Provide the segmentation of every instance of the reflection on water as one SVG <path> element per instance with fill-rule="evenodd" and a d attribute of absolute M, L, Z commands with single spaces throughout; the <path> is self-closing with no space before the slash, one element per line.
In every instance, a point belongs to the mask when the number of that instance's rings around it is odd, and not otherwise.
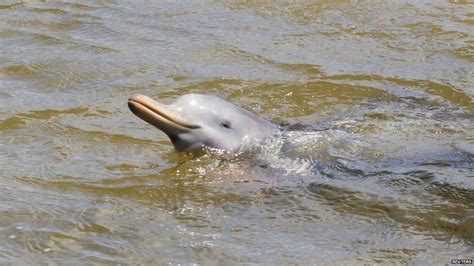
<path fill-rule="evenodd" d="M 472 2 L 435 0 L 378 3 L 355 1 L 233 1 L 229 3 L 202 2 L 38 1 L 0 3 L 0 178 L 0 261 L 4 263 L 157 263 L 212 263 L 305 264 L 313 262 L 447 264 L 452 258 L 470 258 L 474 247 L 474 124 L 473 21 Z M 176 154 L 165 135 L 132 115 L 125 104 L 129 96 L 141 92 L 167 103 L 185 93 L 215 94 L 284 125 L 286 132 L 245 154 Z"/>

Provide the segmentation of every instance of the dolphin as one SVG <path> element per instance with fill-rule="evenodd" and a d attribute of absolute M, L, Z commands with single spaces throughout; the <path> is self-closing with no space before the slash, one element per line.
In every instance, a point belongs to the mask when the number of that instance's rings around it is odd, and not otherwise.
<path fill-rule="evenodd" d="M 187 94 L 176 99 L 176 101 L 168 105 L 160 103 L 145 95 L 135 95 L 130 97 L 128 101 L 128 105 L 131 111 L 140 118 L 161 130 L 168 136 L 177 151 L 190 151 L 199 149 L 205 147 L 220 149 L 230 151 L 234 151 L 260 143 L 266 139 L 280 133 L 280 127 L 276 124 L 219 97 L 213 95 Z"/>

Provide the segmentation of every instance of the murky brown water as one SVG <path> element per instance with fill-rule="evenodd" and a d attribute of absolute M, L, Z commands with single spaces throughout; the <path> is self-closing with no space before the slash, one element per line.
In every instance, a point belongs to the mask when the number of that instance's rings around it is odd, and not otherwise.
<path fill-rule="evenodd" d="M 380 263 L 447 264 L 454 258 L 472 258 L 474 247 L 474 4 L 471 0 L 426 1 L 101 1 L 2 1 L 0 7 L 0 263 L 223 263 Z M 146 94 L 166 102 L 188 92 L 216 94 L 277 122 L 304 123 L 253 157 L 176 154 L 165 135 L 132 115 L 125 102 L 132 93 Z"/>

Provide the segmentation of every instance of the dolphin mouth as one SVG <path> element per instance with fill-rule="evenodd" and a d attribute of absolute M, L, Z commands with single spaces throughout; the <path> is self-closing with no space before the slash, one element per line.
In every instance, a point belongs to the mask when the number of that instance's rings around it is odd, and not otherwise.
<path fill-rule="evenodd" d="M 200 128 L 200 126 L 195 124 L 190 123 L 184 119 L 178 116 L 161 104 L 149 97 L 144 95 L 135 95 L 130 97 L 128 101 L 128 105 L 131 111 L 136 115 L 142 119 L 160 129 L 166 133 L 171 134 L 181 132 L 186 132 L 195 129 Z"/>

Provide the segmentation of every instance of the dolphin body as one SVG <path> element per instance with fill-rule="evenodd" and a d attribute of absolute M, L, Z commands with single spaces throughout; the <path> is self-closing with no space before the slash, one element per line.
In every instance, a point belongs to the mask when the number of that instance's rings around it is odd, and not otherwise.
<path fill-rule="evenodd" d="M 229 151 L 233 151 L 246 148 L 258 144 L 280 132 L 280 127 L 276 124 L 252 113 L 219 97 L 211 95 L 187 94 L 178 98 L 175 102 L 168 105 L 162 104 L 144 95 L 135 95 L 129 98 L 128 105 L 131 111 L 137 116 L 161 130 L 169 137 L 174 146 L 177 151 L 190 151 L 206 147 L 221 149 Z"/>

